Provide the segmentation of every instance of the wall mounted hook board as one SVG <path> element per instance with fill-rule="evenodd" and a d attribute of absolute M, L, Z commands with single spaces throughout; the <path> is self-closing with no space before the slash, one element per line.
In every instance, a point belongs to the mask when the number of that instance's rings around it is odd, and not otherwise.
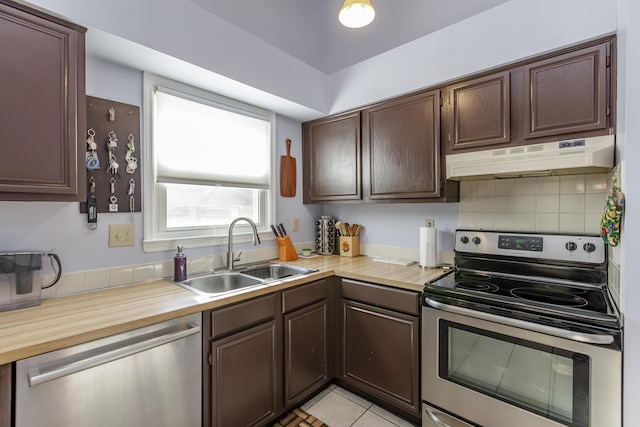
<path fill-rule="evenodd" d="M 131 179 L 137 183 L 142 182 L 140 164 L 143 152 L 140 144 L 133 145 L 135 141 L 140 141 L 140 107 L 94 97 L 87 97 L 87 131 L 92 130 L 87 137 L 93 136 L 96 148 L 95 153 L 91 152 L 88 140 L 87 145 L 87 155 L 104 158 L 103 167 L 90 171 L 94 181 L 94 195 L 96 202 L 96 213 L 121 212 L 133 212 L 141 212 L 142 200 L 141 192 L 137 191 L 133 200 L 128 193 L 130 189 L 129 183 Z M 87 213 L 87 202 L 80 202 L 80 213 Z M 116 182 L 112 189 L 111 181 L 113 177 Z M 87 178 L 87 189 L 91 186 Z M 121 203 L 111 201 L 120 199 Z M 128 200 L 133 203 L 121 202 Z M 135 150 L 136 156 L 131 156 Z M 123 142 L 126 138 L 127 144 Z"/>

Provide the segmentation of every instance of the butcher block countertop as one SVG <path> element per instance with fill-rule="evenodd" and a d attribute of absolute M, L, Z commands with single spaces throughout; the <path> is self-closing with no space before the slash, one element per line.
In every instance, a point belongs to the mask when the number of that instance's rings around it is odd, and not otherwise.
<path fill-rule="evenodd" d="M 161 280 L 43 300 L 40 306 L 21 309 L 0 313 L 0 365 L 66 347 L 190 314 L 204 311 L 335 275 L 340 277 L 370 282 L 421 292 L 424 283 L 442 274 L 440 269 L 422 269 L 416 264 L 405 266 L 375 262 L 369 257 L 362 256 L 353 258 L 334 256 L 320 256 L 312 258 L 284 262 L 284 264 L 297 265 L 317 269 L 318 272 L 228 294 L 215 298 L 203 297 L 165 280 Z"/>

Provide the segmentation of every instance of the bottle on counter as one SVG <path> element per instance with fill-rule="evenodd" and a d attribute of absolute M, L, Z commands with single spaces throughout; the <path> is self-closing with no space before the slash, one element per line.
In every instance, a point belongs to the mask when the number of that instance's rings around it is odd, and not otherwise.
<path fill-rule="evenodd" d="M 181 245 L 177 245 L 177 253 L 174 259 L 174 281 L 183 281 L 187 279 L 187 258 L 184 252 L 184 247 Z"/>

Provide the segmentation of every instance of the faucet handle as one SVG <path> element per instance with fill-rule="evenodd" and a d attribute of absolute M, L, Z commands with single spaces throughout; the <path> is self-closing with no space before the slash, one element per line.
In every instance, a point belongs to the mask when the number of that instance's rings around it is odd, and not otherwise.
<path fill-rule="evenodd" d="M 241 250 L 241 253 L 240 251 L 236 257 L 233 257 L 233 261 L 236 262 L 240 261 L 241 257 L 243 252 Z"/>

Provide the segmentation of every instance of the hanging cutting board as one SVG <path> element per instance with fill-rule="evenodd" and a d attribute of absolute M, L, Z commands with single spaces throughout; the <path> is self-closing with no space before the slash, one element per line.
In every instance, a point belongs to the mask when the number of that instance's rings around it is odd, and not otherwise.
<path fill-rule="evenodd" d="M 282 197 L 294 197 L 296 194 L 296 159 L 290 156 L 291 139 L 286 139 L 286 156 L 281 156 L 280 173 L 280 193 Z"/>

